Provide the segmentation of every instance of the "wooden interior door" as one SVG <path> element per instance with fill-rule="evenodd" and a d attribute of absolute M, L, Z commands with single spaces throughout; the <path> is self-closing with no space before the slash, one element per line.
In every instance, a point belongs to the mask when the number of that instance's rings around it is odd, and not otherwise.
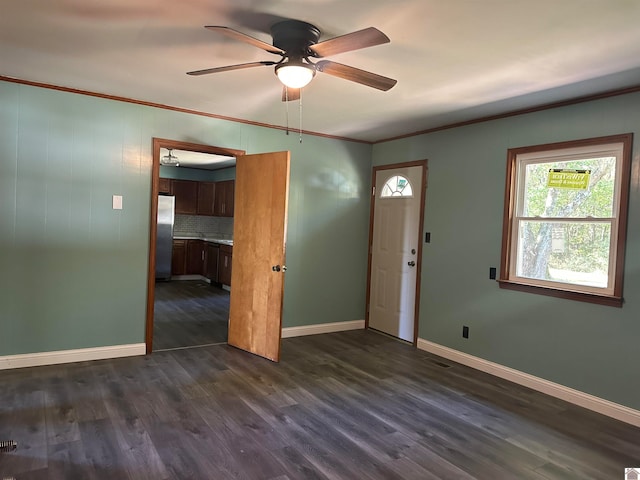
<path fill-rule="evenodd" d="M 289 175 L 290 152 L 278 152 L 237 157 L 236 166 L 234 234 L 232 282 L 230 297 L 230 310 L 228 344 L 277 362 L 280 356 L 282 304 L 283 297 Z"/>

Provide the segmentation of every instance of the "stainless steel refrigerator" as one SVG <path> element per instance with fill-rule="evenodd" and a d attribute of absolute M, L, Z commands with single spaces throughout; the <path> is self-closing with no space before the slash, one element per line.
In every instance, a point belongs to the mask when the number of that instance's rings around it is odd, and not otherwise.
<path fill-rule="evenodd" d="M 172 251 L 175 202 L 175 197 L 171 196 L 159 195 L 158 200 L 157 225 L 156 250 L 156 261 L 155 276 L 156 280 L 170 280 L 171 276 Z"/>

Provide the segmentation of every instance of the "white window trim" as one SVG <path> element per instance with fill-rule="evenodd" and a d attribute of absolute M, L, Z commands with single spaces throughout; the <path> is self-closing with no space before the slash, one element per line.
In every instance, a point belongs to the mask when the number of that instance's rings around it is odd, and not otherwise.
<path fill-rule="evenodd" d="M 622 307 L 622 288 L 624 260 L 631 160 L 632 134 L 620 135 L 552 144 L 509 149 L 507 161 L 507 174 L 505 196 L 505 209 L 503 223 L 502 257 L 499 284 L 501 288 L 505 288 Z M 521 277 L 516 274 L 518 239 L 518 228 L 521 221 L 551 222 L 610 222 L 611 228 L 609 266 L 609 280 L 606 288 L 593 287 Z M 573 218 L 561 217 L 557 218 L 525 217 L 521 215 L 524 205 L 524 190 L 525 168 L 528 164 L 589 158 L 608 157 L 616 157 L 616 172 L 614 192 L 613 218 Z"/>

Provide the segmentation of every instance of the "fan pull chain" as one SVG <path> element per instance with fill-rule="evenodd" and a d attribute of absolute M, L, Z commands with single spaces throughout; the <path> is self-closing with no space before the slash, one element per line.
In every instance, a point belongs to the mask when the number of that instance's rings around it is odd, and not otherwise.
<path fill-rule="evenodd" d="M 286 135 L 289 135 L 289 104 L 288 87 L 285 86 L 284 90 L 285 92 L 285 99 L 286 119 Z"/>
<path fill-rule="evenodd" d="M 299 102 L 299 143 L 303 144 L 302 143 L 302 136 L 303 128 L 302 124 L 303 120 L 302 109 L 302 104 L 303 88 L 300 89 Z"/>

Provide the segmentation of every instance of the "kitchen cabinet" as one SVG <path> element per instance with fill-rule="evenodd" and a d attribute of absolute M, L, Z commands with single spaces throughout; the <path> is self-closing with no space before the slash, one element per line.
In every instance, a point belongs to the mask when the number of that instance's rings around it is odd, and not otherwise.
<path fill-rule="evenodd" d="M 218 282 L 224 285 L 231 286 L 232 258 L 232 251 L 233 247 L 228 245 L 220 245 L 218 273 Z"/>
<path fill-rule="evenodd" d="M 173 240 L 172 259 L 172 275 L 184 275 L 186 272 L 186 240 Z"/>
<path fill-rule="evenodd" d="M 213 282 L 231 286 L 232 245 L 221 245 L 217 243 L 194 239 L 187 240 L 173 240 L 172 267 L 172 275 L 200 275 L 204 276 Z"/>
<path fill-rule="evenodd" d="M 205 267 L 206 245 L 204 241 L 200 240 L 187 240 L 186 259 L 186 275 L 201 275 L 205 273 Z"/>
<path fill-rule="evenodd" d="M 158 190 L 160 194 L 170 194 L 171 192 L 171 179 L 167 178 L 159 178 Z"/>
<path fill-rule="evenodd" d="M 197 203 L 197 215 L 214 215 L 214 202 L 215 182 L 198 182 L 197 187 L 198 194 Z"/>
<path fill-rule="evenodd" d="M 212 282 L 218 282 L 218 272 L 219 254 L 220 246 L 219 244 L 207 242 L 206 267 L 206 272 L 205 276 Z"/>
<path fill-rule="evenodd" d="M 231 180 L 218 182 L 201 182 L 185 180 L 169 179 L 160 178 L 159 193 L 169 193 L 175 196 L 175 214 L 203 215 L 212 216 L 233 217 L 234 211 L 235 180 Z"/>
<path fill-rule="evenodd" d="M 225 192 L 224 196 L 225 200 L 225 206 L 223 216 L 230 217 L 234 217 L 234 210 L 235 188 L 235 180 L 225 181 Z"/>
<path fill-rule="evenodd" d="M 225 199 L 225 216 L 232 217 L 234 216 L 235 196 L 235 180 L 230 180 L 226 186 Z"/>
<path fill-rule="evenodd" d="M 171 192 L 175 197 L 175 214 L 191 214 L 193 215 L 197 214 L 198 196 L 198 182 L 192 181 L 174 179 L 171 183 Z"/>
<path fill-rule="evenodd" d="M 234 213 L 235 180 L 216 182 L 214 196 L 215 196 L 214 205 L 214 216 L 233 217 Z"/>

